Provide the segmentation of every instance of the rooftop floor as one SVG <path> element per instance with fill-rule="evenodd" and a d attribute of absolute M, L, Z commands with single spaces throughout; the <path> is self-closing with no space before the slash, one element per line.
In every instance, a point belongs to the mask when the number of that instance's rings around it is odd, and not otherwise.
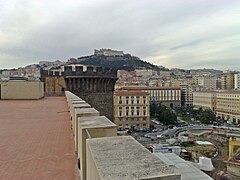
<path fill-rule="evenodd" d="M 50 180 L 59 179 L 75 180 L 78 179 L 78 175 L 74 150 L 74 143 L 71 128 L 70 116 L 68 110 L 67 103 L 64 97 L 47 97 L 40 100 L 0 100 L 0 179 L 52 179 Z"/>

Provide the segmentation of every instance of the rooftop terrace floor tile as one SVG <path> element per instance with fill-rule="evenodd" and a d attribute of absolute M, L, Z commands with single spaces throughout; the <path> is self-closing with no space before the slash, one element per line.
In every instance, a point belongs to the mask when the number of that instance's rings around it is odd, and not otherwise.
<path fill-rule="evenodd" d="M 74 143 L 71 128 L 71 123 L 66 100 L 65 97 L 45 97 L 44 99 L 36 100 L 0 100 L 0 179 L 24 179 L 65 180 L 75 180 L 79 179 L 76 164 L 76 159 L 74 151 Z"/>

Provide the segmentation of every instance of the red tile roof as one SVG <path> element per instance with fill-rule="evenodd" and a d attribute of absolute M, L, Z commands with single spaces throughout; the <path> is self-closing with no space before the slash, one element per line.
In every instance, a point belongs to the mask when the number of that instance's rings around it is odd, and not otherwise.
<path fill-rule="evenodd" d="M 39 100 L 0 100 L 0 179 L 42 179 L 46 180 L 61 179 L 73 180 L 78 179 L 75 155 L 74 150 L 73 138 L 71 130 L 71 126 L 70 117 L 67 106 L 66 101 L 64 97 L 49 97 Z"/>

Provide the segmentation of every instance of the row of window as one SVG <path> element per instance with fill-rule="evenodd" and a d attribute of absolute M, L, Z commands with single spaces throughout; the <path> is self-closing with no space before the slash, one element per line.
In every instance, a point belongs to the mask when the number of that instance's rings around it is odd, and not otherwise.
<path fill-rule="evenodd" d="M 136 99 L 135 96 L 129 96 L 131 97 L 127 96 L 126 97 L 125 103 L 127 104 L 131 104 L 129 103 L 134 104 L 135 101 L 137 103 L 135 104 L 140 104 L 140 96 L 136 96 Z M 119 96 L 119 104 L 123 104 L 123 100 L 122 96 Z M 143 104 L 146 104 L 146 96 L 143 96 L 143 101 L 142 99 Z"/>
<path fill-rule="evenodd" d="M 127 128 L 134 127 L 142 127 L 140 126 L 144 127 L 148 127 L 147 126 L 144 122 L 144 124 L 140 125 L 142 124 L 125 124 L 125 126 L 122 125 L 124 124 L 118 124 L 118 126 L 119 128 L 124 127 L 129 127 Z"/>
<path fill-rule="evenodd" d="M 141 111 L 136 111 L 136 114 L 134 111 L 128 112 L 130 111 L 126 111 L 125 115 L 122 111 L 119 111 L 119 115 L 118 113 L 119 117 L 128 116 L 126 117 L 131 116 L 146 116 L 147 115 L 146 111 L 142 111 L 142 115 L 140 112 Z"/>
<path fill-rule="evenodd" d="M 115 120 L 122 121 L 142 121 L 140 120 L 144 121 L 147 121 L 147 118 L 145 117 L 141 118 L 118 118 Z"/>

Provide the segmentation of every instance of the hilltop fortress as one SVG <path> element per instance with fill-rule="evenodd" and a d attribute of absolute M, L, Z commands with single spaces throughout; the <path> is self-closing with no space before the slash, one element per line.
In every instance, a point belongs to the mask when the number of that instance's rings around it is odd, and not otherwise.
<path fill-rule="evenodd" d="M 94 51 L 94 55 L 97 56 L 103 56 L 101 55 L 106 56 L 124 56 L 124 55 L 123 51 L 119 51 L 110 49 L 101 49 L 99 50 L 95 49 Z"/>

